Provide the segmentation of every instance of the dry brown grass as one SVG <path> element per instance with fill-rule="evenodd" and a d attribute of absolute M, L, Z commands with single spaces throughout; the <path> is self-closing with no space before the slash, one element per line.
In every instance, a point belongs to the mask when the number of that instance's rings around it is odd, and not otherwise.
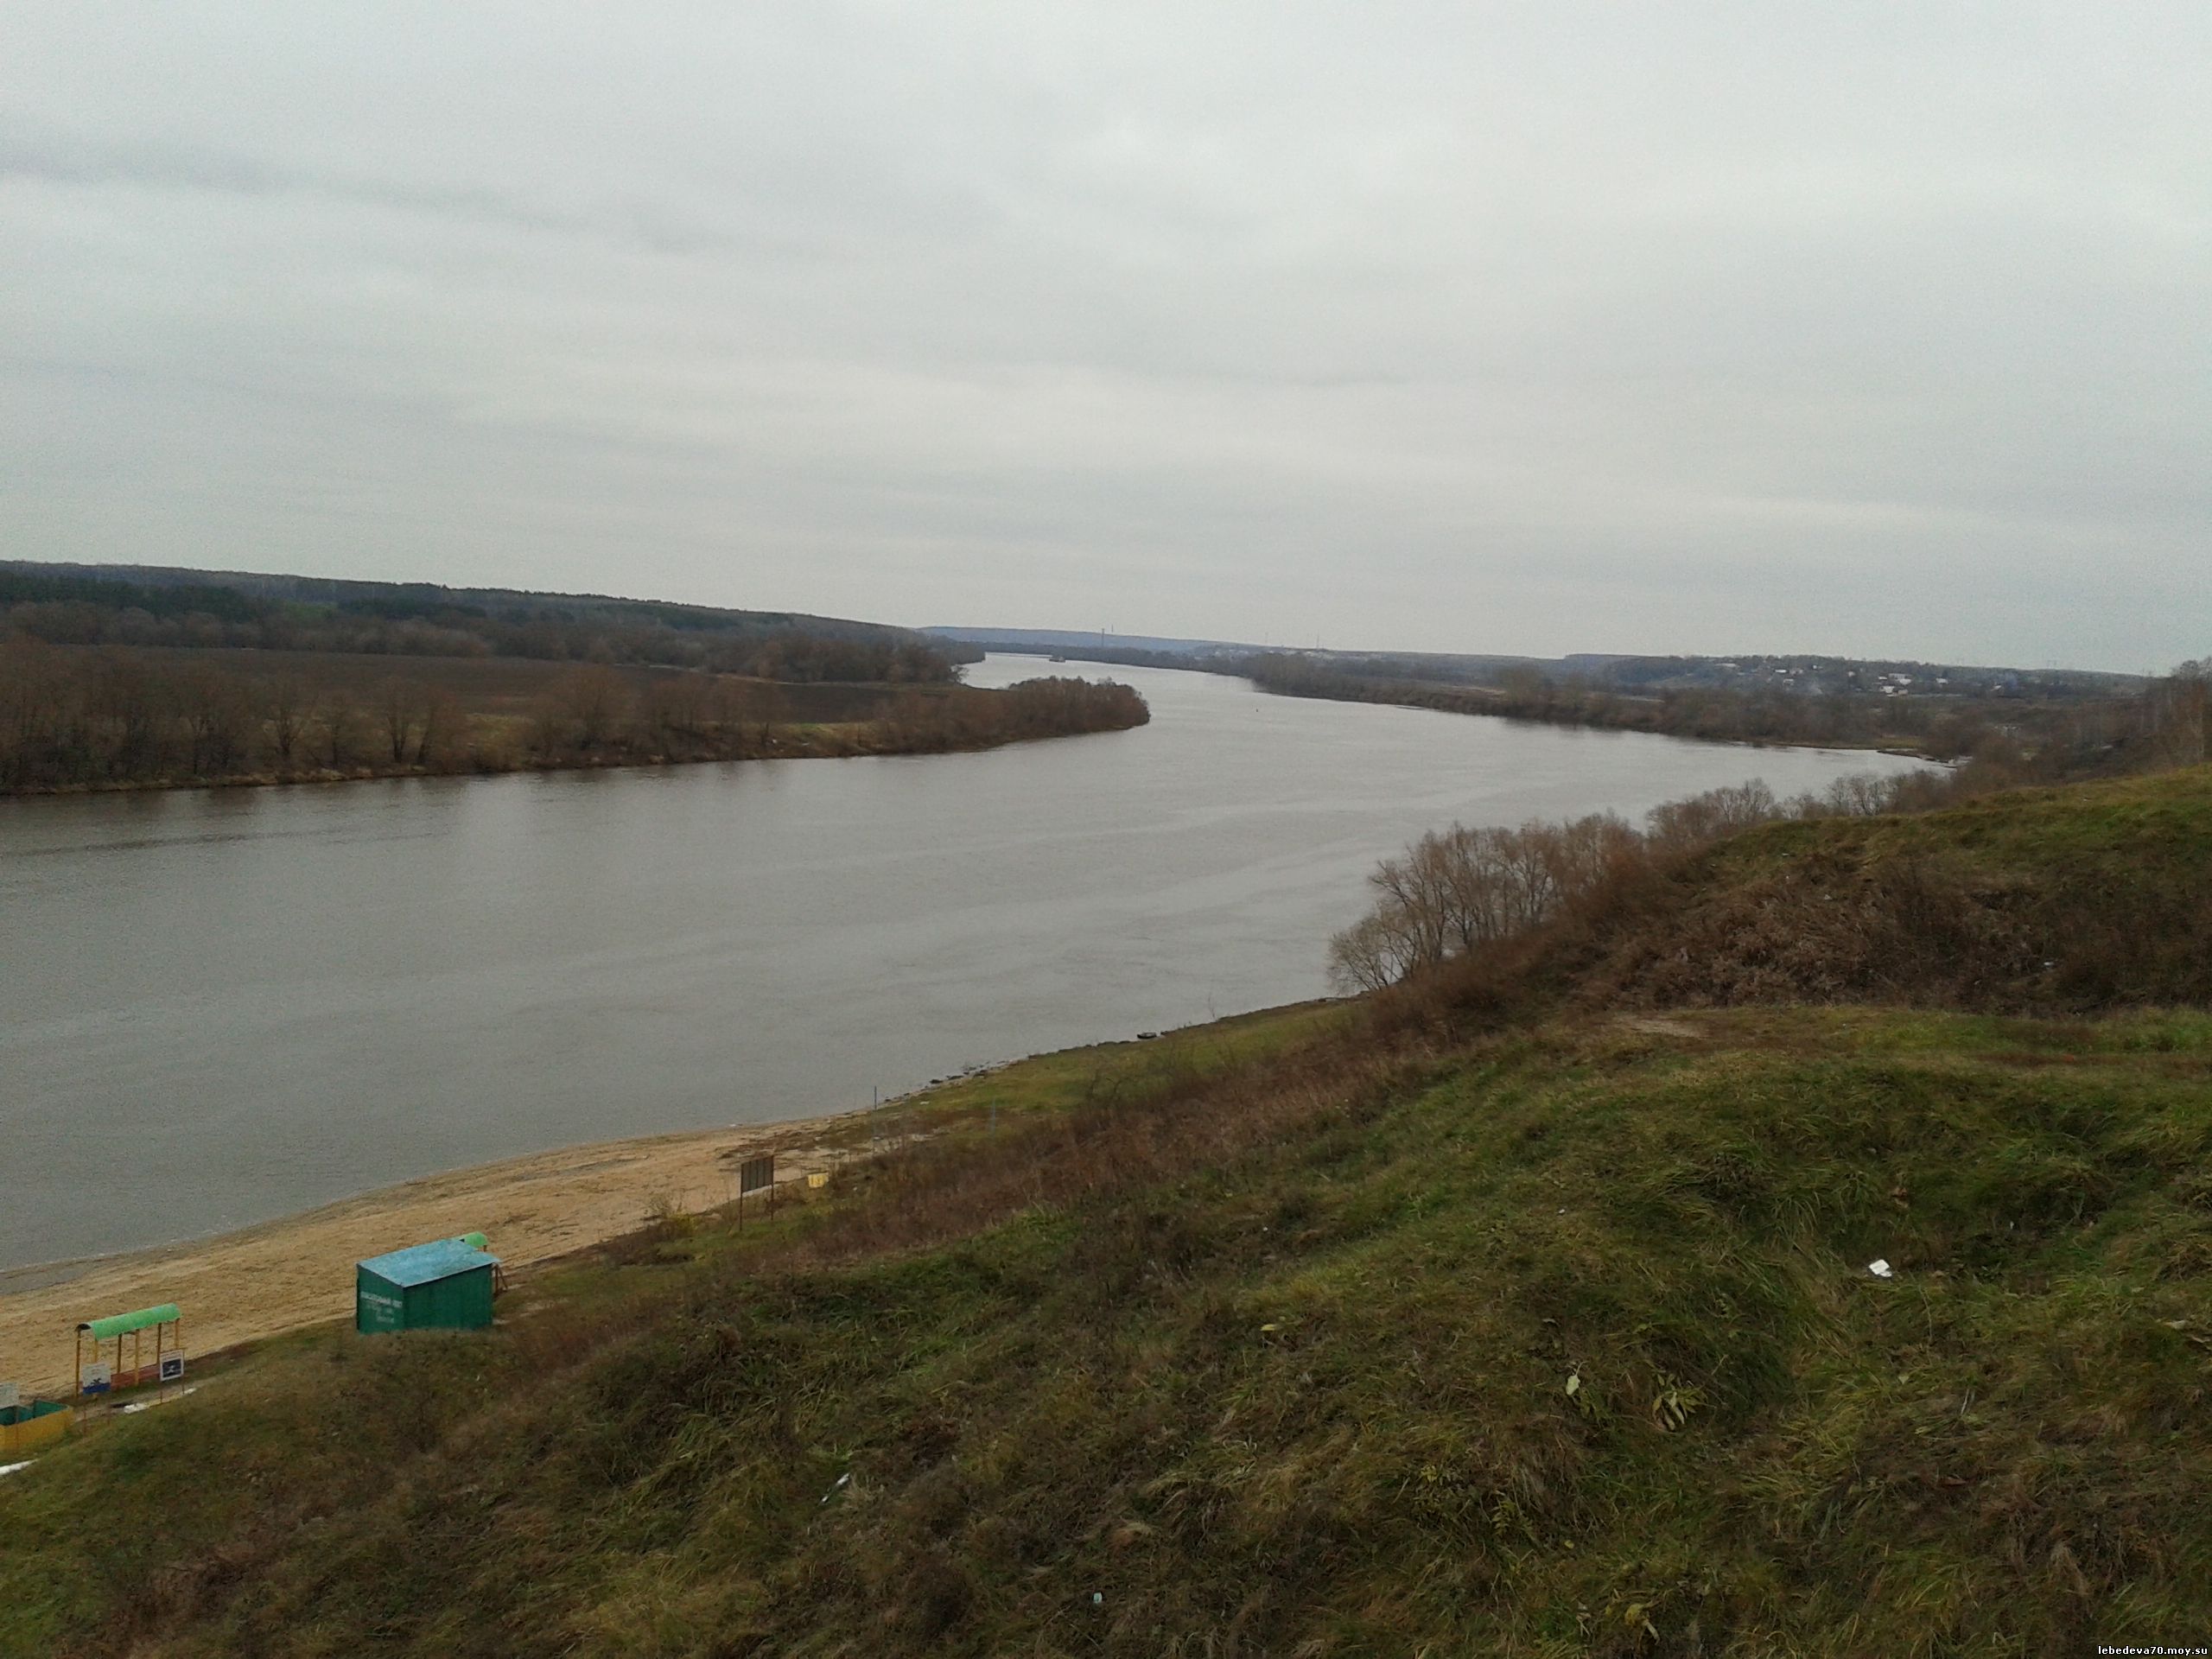
<path fill-rule="evenodd" d="M 2076 786 L 1989 796 L 1920 816 L 1830 818 L 1770 824 L 1701 850 L 1619 862 L 1542 925 L 1418 973 L 1376 1000 L 1376 1016 L 1389 1027 L 1442 1027 L 1533 1016 L 1548 1008 L 1853 1002 L 2056 1013 L 2212 999 L 2212 767 Z"/>
<path fill-rule="evenodd" d="M 1415 1033 L 1377 1042 L 1363 1022 L 1305 1048 L 1222 1072 L 1184 1063 L 1119 1080 L 1069 1111 L 1011 1123 L 996 1135 L 973 1132 L 934 1137 L 891 1149 L 849 1170 L 840 1179 L 856 1201 L 837 1212 L 833 1224 L 805 1230 L 746 1255 L 744 1269 L 823 1265 L 936 1246 L 973 1235 L 1027 1210 L 1065 1207 L 1097 1195 L 1126 1191 L 1227 1159 L 1329 1118 L 1357 1115 L 1402 1089 L 1435 1061 L 1435 1052 Z"/>

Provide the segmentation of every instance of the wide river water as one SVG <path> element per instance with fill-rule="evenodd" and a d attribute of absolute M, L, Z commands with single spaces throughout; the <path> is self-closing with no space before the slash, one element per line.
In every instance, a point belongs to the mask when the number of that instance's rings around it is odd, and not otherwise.
<path fill-rule="evenodd" d="M 1187 672 L 1071 667 L 1135 683 L 1154 710 L 1147 728 L 976 753 L 0 801 L 0 1268 L 172 1241 L 242 1225 L 408 1177 L 562 1144 L 849 1109 L 970 1065 L 1321 995 L 1326 937 L 1362 912 L 1366 871 L 1427 828 L 1648 806 L 1755 775 L 1785 793 L 1909 762 L 1859 753 L 1735 747 L 1258 694 L 1245 682 Z M 994 657 L 969 677 L 992 685 L 1047 671 L 1036 658 Z"/>

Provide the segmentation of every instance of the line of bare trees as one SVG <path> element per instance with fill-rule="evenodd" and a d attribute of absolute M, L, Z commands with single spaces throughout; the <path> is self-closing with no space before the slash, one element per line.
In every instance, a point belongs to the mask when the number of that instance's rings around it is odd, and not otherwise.
<path fill-rule="evenodd" d="M 1652 809 L 1641 829 L 1615 814 L 1596 814 L 1562 823 L 1533 821 L 1517 828 L 1459 826 L 1426 834 L 1399 855 L 1383 860 L 1368 879 L 1376 898 L 1367 914 L 1329 941 L 1329 974 L 1335 988 L 1348 993 L 1380 989 L 1446 960 L 1522 936 L 1644 872 L 1763 823 L 1783 819 L 1843 817 L 1929 810 L 1952 798 L 1959 787 L 1952 775 L 1929 772 L 1882 777 L 1865 772 L 1840 779 L 1827 791 L 1782 800 L 1760 779 L 1707 791 Z"/>
<path fill-rule="evenodd" d="M 1084 733 L 1124 729 L 1148 723 L 1149 709 L 1137 691 L 1121 683 L 1068 677 L 1043 677 L 1020 682 L 991 694 L 988 702 L 963 687 L 961 696 L 907 691 L 895 700 L 883 719 L 884 727 L 904 747 L 959 748 Z"/>
<path fill-rule="evenodd" d="M 533 698 L 511 710 L 473 710 L 435 680 L 397 673 L 369 686 L 320 683 L 296 673 L 243 673 L 213 664 L 161 661 L 124 649 L 74 650 L 0 638 L 0 792 L 265 779 L 289 780 L 745 759 L 779 754 L 957 748 L 1138 725 L 1149 717 L 1141 697 L 1123 685 L 1046 679 L 999 691 L 965 687 L 792 686 L 700 672 L 626 673 L 601 664 L 561 671 Z M 798 700 L 830 707 L 801 726 Z"/>
<path fill-rule="evenodd" d="M 1669 689 L 1652 693 L 1626 693 L 1580 680 L 1553 680 L 1533 670 L 1510 671 L 1491 686 L 1355 675 L 1293 658 L 1255 658 L 1247 671 L 1261 689 L 1282 695 L 1429 708 L 1440 711 L 1721 741 L 1824 746 L 1860 746 L 1904 741 L 1945 757 L 1969 752 L 1983 723 L 1955 709 L 1900 706 L 1895 699 L 1836 694 L 1806 696 L 1772 690 L 1746 692 L 1720 688 Z"/>
<path fill-rule="evenodd" d="M 1811 746 L 1892 746 L 1947 760 L 1999 753 L 2017 770 L 2031 761 L 2051 780 L 2101 764 L 2116 771 L 2183 753 L 2205 758 L 2206 689 L 2212 683 L 2212 658 L 2186 664 L 2134 695 L 2050 702 L 1928 696 L 1897 698 L 1860 693 L 1799 694 L 1769 689 L 1686 688 L 1631 695 L 1575 679 L 1551 680 L 1532 668 L 1507 671 L 1495 685 L 1458 684 L 1355 675 L 1294 657 L 1253 658 L 1244 668 L 1258 686 L 1275 694 L 1429 708 L 1443 711 L 1719 741 Z"/>
<path fill-rule="evenodd" d="M 18 639 L 0 643 L 0 788 L 16 791 L 264 778 L 303 779 L 410 772 L 500 771 L 556 761 L 569 747 L 588 748 L 612 730 L 614 708 L 630 694 L 607 670 L 581 670 L 552 684 L 526 719 L 472 715 L 451 690 L 431 681 L 397 674 L 361 689 L 319 685 L 294 673 L 248 674 L 210 664 L 162 662 L 124 650 L 66 651 Z"/>

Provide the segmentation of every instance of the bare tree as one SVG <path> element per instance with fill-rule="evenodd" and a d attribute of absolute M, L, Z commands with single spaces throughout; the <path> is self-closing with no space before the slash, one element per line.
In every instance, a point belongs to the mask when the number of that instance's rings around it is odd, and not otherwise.
<path fill-rule="evenodd" d="M 366 723 L 361 712 L 341 693 L 333 692 L 319 709 L 316 718 L 321 732 L 321 751 L 327 766 L 334 771 L 347 770 L 358 762 L 365 737 Z"/>
<path fill-rule="evenodd" d="M 309 704 L 303 684 L 295 677 L 281 675 L 263 683 L 260 690 L 271 750 L 279 766 L 289 771 L 306 737 Z"/>
<path fill-rule="evenodd" d="M 1331 938 L 1328 969 L 1331 983 L 1339 991 L 1350 994 L 1378 989 L 1398 981 L 1421 965 L 1413 935 L 1403 926 L 1403 914 L 1378 909 Z"/>
<path fill-rule="evenodd" d="M 177 676 L 177 687 L 189 749 L 189 772 L 198 777 L 224 777 L 243 771 L 251 764 L 251 735 L 257 716 L 245 684 L 235 677 L 197 666 Z"/>
<path fill-rule="evenodd" d="M 1541 928 L 1658 856 L 1676 856 L 1785 814 L 1764 783 L 1754 780 L 1655 808 L 1643 833 L 1613 815 L 1599 814 L 1562 823 L 1528 823 L 1516 829 L 1458 826 L 1427 835 L 1376 868 L 1369 880 L 1376 899 L 1368 915 L 1330 941 L 1329 969 L 1333 984 L 1345 990 L 1373 989 L 1421 969 Z"/>
<path fill-rule="evenodd" d="M 2176 766 L 2201 764 L 2212 751 L 2212 658 L 2182 664 L 2171 675 L 2152 685 L 2146 695 L 2148 720 L 2154 757 L 2159 764 Z"/>
<path fill-rule="evenodd" d="M 420 689 L 411 683 L 394 677 L 385 680 L 378 689 L 378 706 L 390 760 L 395 765 L 405 764 L 419 720 Z"/>
<path fill-rule="evenodd" d="M 439 686 L 423 690 L 419 707 L 420 721 L 416 746 L 416 763 L 429 770 L 448 770 L 458 762 L 467 733 L 467 717 L 455 695 Z"/>
<path fill-rule="evenodd" d="M 587 752 L 596 750 L 613 736 L 625 715 L 629 700 L 624 683 L 613 671 L 602 664 L 594 664 L 569 673 L 559 685 L 559 702 L 570 721 L 578 746 Z"/>

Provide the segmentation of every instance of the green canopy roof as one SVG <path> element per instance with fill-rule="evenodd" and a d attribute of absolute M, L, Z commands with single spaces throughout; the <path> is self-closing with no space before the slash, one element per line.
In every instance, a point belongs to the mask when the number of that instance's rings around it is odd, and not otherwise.
<path fill-rule="evenodd" d="M 77 1329 L 89 1333 L 97 1340 L 103 1340 L 157 1325 L 176 1321 L 181 1319 L 181 1311 L 175 1304 L 164 1304 L 134 1312 L 80 1322 Z"/>

